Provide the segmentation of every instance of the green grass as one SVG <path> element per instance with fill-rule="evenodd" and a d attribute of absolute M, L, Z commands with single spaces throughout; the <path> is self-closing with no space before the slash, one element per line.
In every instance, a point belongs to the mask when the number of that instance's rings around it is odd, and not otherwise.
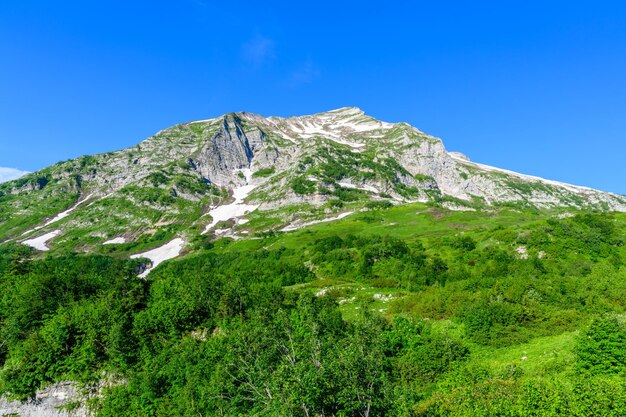
<path fill-rule="evenodd" d="M 396 206 L 385 210 L 375 210 L 355 213 L 341 220 L 313 225 L 304 229 L 280 235 L 273 244 L 290 248 L 300 248 L 316 240 L 333 234 L 344 235 L 348 234 L 389 235 L 410 241 L 421 239 L 438 238 L 451 234 L 466 232 L 477 233 L 482 236 L 491 233 L 492 229 L 520 226 L 549 217 L 546 213 L 521 213 L 509 210 L 490 209 L 482 212 L 469 212 L 453 211 L 420 203 Z M 278 224 L 278 219 L 284 218 L 286 214 L 293 214 L 306 208 L 306 206 L 292 206 L 294 207 L 268 212 L 255 212 L 248 216 L 251 220 L 245 227 Z M 238 241 L 229 247 L 229 250 L 238 250 L 242 246 L 248 245 L 246 241 Z M 359 203 L 354 206 L 345 206 L 343 212 L 362 207 Z M 323 218 L 313 216 L 309 219 Z"/>
<path fill-rule="evenodd" d="M 263 178 L 268 177 L 274 174 L 275 172 L 275 167 L 271 166 L 273 167 L 265 168 L 261 169 L 253 173 L 252 176 L 254 178 Z"/>
<path fill-rule="evenodd" d="M 527 343 L 494 349 L 482 346 L 473 346 L 472 351 L 473 359 L 497 373 L 502 373 L 509 367 L 513 365 L 518 367 L 528 376 L 539 376 L 571 370 L 575 359 L 574 348 L 576 344 L 577 330 L 552 336 L 538 337 Z"/>

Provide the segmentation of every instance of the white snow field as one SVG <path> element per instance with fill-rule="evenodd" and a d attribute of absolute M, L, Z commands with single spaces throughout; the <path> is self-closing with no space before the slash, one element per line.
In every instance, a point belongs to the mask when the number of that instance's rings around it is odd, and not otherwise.
<path fill-rule="evenodd" d="M 338 182 L 338 185 L 342 186 L 342 187 L 354 189 L 376 193 L 378 194 L 380 191 L 376 188 L 372 186 L 365 184 L 361 186 L 356 185 L 351 183 L 343 182 Z"/>
<path fill-rule="evenodd" d="M 54 231 L 50 232 L 41 236 L 23 241 L 22 244 L 30 246 L 41 251 L 47 251 L 50 249 L 46 246 L 46 242 L 47 242 L 62 233 L 59 229 Z"/>
<path fill-rule="evenodd" d="M 103 245 L 114 244 L 121 244 L 126 243 L 126 241 L 124 237 L 117 237 L 106 241 L 102 243 Z"/>
<path fill-rule="evenodd" d="M 209 212 L 213 220 L 210 224 L 208 224 L 202 234 L 205 234 L 219 222 L 237 218 L 245 215 L 257 209 L 258 205 L 243 204 L 245 199 L 256 186 L 249 184 L 252 174 L 251 169 L 243 169 L 242 171 L 246 179 L 246 185 L 233 189 L 234 202 L 226 205 L 222 205 L 215 208 Z"/>
<path fill-rule="evenodd" d="M 318 136 L 333 140 L 338 143 L 351 147 L 354 152 L 362 152 L 367 144 L 349 140 L 345 137 L 352 134 L 364 134 L 369 137 L 385 137 L 379 132 L 394 128 L 393 124 L 379 121 L 365 115 L 361 109 L 348 107 L 309 116 L 283 118 L 272 116 L 267 119 L 272 126 L 282 134 L 280 135 L 294 143 L 299 143 L 297 138 L 306 139 Z"/>
<path fill-rule="evenodd" d="M 185 244 L 182 238 L 176 238 L 162 246 L 143 253 L 135 254 L 130 256 L 131 259 L 142 258 L 146 258 L 151 260 L 152 266 L 148 268 L 142 273 L 138 275 L 140 278 L 146 277 L 150 272 L 153 269 L 161 263 L 165 261 L 179 256 Z"/>

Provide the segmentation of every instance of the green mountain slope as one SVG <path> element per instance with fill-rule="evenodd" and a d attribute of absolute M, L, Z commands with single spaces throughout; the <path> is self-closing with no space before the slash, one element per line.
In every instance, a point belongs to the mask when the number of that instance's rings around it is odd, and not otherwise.
<path fill-rule="evenodd" d="M 198 241 L 191 254 L 159 266 L 144 280 L 135 278 L 138 262 L 97 255 L 51 256 L 35 261 L 24 246 L 4 245 L 0 266 L 3 299 L 0 305 L 3 365 L 0 389 L 23 397 L 48 384 L 65 380 L 105 384 L 104 395 L 93 404 L 93 412 L 103 416 L 188 415 L 288 415 L 619 415 L 624 409 L 626 275 L 624 241 L 626 218 L 623 214 L 580 213 L 572 215 L 557 211 L 496 208 L 473 212 L 454 211 L 436 206 L 416 203 L 358 213 L 340 220 L 312 225 L 295 231 L 271 233 L 255 239 Z"/>
<path fill-rule="evenodd" d="M 0 187 L 0 415 L 36 413 L 57 417 L 64 409 L 71 415 L 125 416 L 254 415 L 281 416 L 446 416 L 505 415 L 509 416 L 620 415 L 626 414 L 626 214 L 624 197 L 518 174 L 470 162 L 463 155 L 447 152 L 440 141 L 407 125 L 379 122 L 353 107 L 319 114 L 285 119 L 241 113 L 175 126 L 158 133 L 133 148 L 62 162 Z"/>

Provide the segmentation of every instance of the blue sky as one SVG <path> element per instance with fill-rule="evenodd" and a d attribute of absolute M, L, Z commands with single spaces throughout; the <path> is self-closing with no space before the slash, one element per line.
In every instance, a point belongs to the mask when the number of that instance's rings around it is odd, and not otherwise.
<path fill-rule="evenodd" d="M 442 139 L 449 150 L 461 151 L 475 161 L 539 176 L 626 194 L 622 163 L 626 154 L 626 2 L 608 1 L 402 1 L 232 2 L 200 0 L 157 1 L 58 1 L 2 0 L 0 9 L 0 166 L 32 171 L 71 157 L 125 148 L 172 124 L 243 110 L 267 115 L 303 115 L 345 106 L 356 106 L 385 121 L 405 121 Z"/>

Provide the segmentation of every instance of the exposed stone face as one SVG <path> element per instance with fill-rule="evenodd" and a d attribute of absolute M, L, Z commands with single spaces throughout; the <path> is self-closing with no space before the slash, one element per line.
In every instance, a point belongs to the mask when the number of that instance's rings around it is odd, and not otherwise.
<path fill-rule="evenodd" d="M 254 155 L 251 142 L 236 117 L 228 115 L 224 118 L 222 126 L 218 130 L 204 148 L 200 150 L 199 157 L 196 162 L 200 173 L 205 177 L 210 179 L 217 184 L 228 184 L 232 178 L 229 173 L 245 168 L 249 168 L 252 159 Z M 262 142 L 262 138 L 258 137 L 256 142 Z M 255 136 L 261 136 L 257 131 Z"/>
<path fill-rule="evenodd" d="M 271 166 L 276 163 L 280 156 L 277 150 L 268 148 L 266 141 L 266 134 L 257 127 L 253 126 L 246 131 L 240 117 L 236 115 L 228 115 L 223 118 L 223 123 L 206 144 L 201 144 L 201 148 L 195 153 L 194 166 L 202 176 L 219 185 L 228 186 L 232 184 L 242 185 L 241 178 L 236 175 L 236 171 L 247 168 L 251 168 L 254 161 L 256 167 L 261 167 Z"/>
<path fill-rule="evenodd" d="M 23 402 L 15 401 L 10 401 L 4 398 L 0 398 L 0 416 L 11 416 L 16 415 L 22 417 L 86 417 L 91 415 L 86 407 L 79 402 L 84 402 L 85 398 L 81 396 L 73 383 L 69 382 L 60 382 L 62 383 L 53 384 L 42 390 L 38 391 L 34 398 Z"/>
<path fill-rule="evenodd" d="M 345 108 L 315 115 L 284 118 L 272 117 L 268 118 L 248 113 L 232 113 L 218 118 L 178 125 L 162 131 L 134 147 L 113 153 L 95 156 L 98 166 L 81 174 L 82 186 L 103 195 L 116 191 L 130 184 L 142 184 L 149 175 L 159 171 L 172 161 L 187 161 L 192 172 L 206 181 L 227 188 L 233 188 L 246 184 L 239 171 L 243 169 L 259 170 L 274 167 L 276 175 L 291 170 L 301 162 L 321 140 L 342 146 L 354 153 L 373 151 L 396 160 L 410 175 L 398 174 L 397 181 L 408 186 L 429 189 L 438 189 L 442 194 L 465 200 L 480 199 L 489 204 L 504 202 L 522 201 L 542 207 L 554 205 L 601 205 L 610 210 L 626 210 L 624 198 L 616 195 L 520 175 L 473 163 L 464 155 L 446 150 L 441 140 L 430 136 L 404 123 L 392 124 L 379 121 L 366 115 L 358 108 Z M 280 179 L 281 191 L 273 197 L 279 201 L 261 201 L 262 207 L 274 207 L 278 205 L 297 202 L 319 202 L 320 198 L 294 195 L 288 188 L 289 178 Z M 392 187 L 385 183 L 372 181 L 361 183 L 394 195 Z M 414 175 L 431 177 L 433 182 L 415 181 Z M 267 182 L 267 178 L 253 180 L 257 186 Z M 193 201 L 194 197 L 183 191 L 181 195 Z M 62 173 L 67 177 L 73 175 L 71 170 Z M 512 183 L 523 184 L 516 188 Z"/>

